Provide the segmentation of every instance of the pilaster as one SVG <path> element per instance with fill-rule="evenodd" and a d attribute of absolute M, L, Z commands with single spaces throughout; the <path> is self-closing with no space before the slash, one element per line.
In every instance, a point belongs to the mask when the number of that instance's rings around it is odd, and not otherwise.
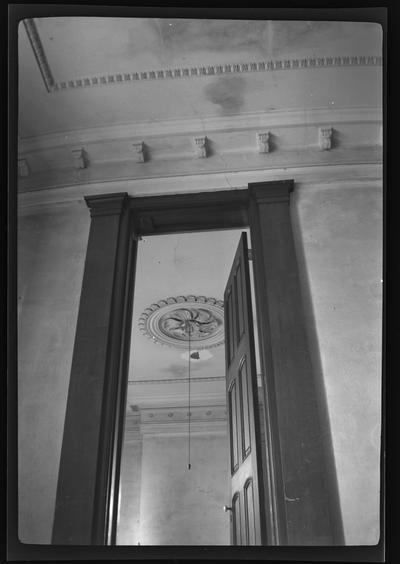
<path fill-rule="evenodd" d="M 325 407 L 319 405 L 307 338 L 301 290 L 290 215 L 290 194 L 293 190 L 293 181 L 282 181 L 274 183 L 249 184 L 251 235 L 254 261 L 257 307 L 259 323 L 265 417 L 265 433 L 267 448 L 267 472 L 271 491 L 270 508 L 271 519 L 277 534 L 276 543 L 291 545 L 326 545 L 343 544 L 340 515 L 335 484 L 330 482 L 328 464 L 334 464 L 334 460 L 327 460 L 324 442 L 328 438 L 323 436 L 319 410 Z"/>
<path fill-rule="evenodd" d="M 126 345 L 122 339 L 124 325 L 130 322 L 131 300 L 129 279 L 133 272 L 134 251 L 126 193 L 85 197 L 91 216 L 91 221 L 73 355 L 61 455 L 53 532 L 53 544 L 71 545 L 94 544 L 105 544 L 109 529 L 109 516 L 105 508 L 110 507 L 113 512 L 113 501 L 118 479 L 118 450 L 121 443 L 123 416 L 115 411 L 122 402 L 115 400 L 126 393 L 126 385 L 123 381 L 124 367 L 127 361 Z"/>

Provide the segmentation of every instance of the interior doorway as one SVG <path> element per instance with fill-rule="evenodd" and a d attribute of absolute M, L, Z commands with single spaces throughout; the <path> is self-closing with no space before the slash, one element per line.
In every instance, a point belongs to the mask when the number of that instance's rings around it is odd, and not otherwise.
<path fill-rule="evenodd" d="M 249 227 L 251 231 L 261 365 L 264 412 L 261 419 L 265 432 L 266 456 L 264 461 L 263 486 L 257 492 L 247 474 L 240 482 L 240 496 L 231 498 L 231 515 L 236 507 L 247 539 L 249 500 L 257 500 L 260 520 L 258 545 L 307 545 L 340 544 L 343 538 L 334 472 L 327 473 L 334 463 L 331 452 L 322 437 L 321 413 L 326 408 L 319 395 L 309 351 L 289 205 L 293 181 L 250 184 L 248 189 L 154 197 L 130 198 L 126 193 L 86 197 L 91 212 L 91 222 L 73 355 L 58 482 L 53 532 L 53 544 L 82 544 L 115 545 L 118 519 L 120 466 L 124 430 L 133 291 L 135 286 L 135 269 L 138 241 L 147 236 Z M 237 369 L 236 376 L 230 377 L 230 385 L 245 373 L 243 358 L 254 344 L 241 349 L 242 336 L 253 332 L 249 314 L 251 306 L 246 298 L 246 332 L 237 327 L 240 309 L 234 305 L 234 344 L 231 359 Z M 248 268 L 246 238 L 241 238 L 225 289 L 234 288 L 239 279 L 249 296 L 250 274 L 238 277 L 238 264 L 243 272 Z M 243 418 L 240 414 L 241 446 L 240 468 L 249 450 L 243 451 Z M 262 457 L 257 457 L 257 477 L 261 475 L 258 463 Z M 224 311 L 229 300 L 225 290 Z M 256 386 L 252 391 L 253 398 L 259 393 Z M 151 354 L 147 359 L 150 365 L 154 359 Z"/>
<path fill-rule="evenodd" d="M 126 414 L 122 456 L 116 545 L 229 545 L 232 541 L 232 513 L 224 509 L 231 505 L 231 481 L 228 417 L 225 368 L 224 291 L 243 229 L 224 230 L 143 237 L 138 245 Z M 257 353 L 257 375 L 261 369 Z M 189 323 L 193 329 L 188 333 L 186 329 Z"/>

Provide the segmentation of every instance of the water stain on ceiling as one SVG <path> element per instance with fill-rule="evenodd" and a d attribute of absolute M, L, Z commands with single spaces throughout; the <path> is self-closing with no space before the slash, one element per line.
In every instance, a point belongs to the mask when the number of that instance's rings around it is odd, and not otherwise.
<path fill-rule="evenodd" d="M 244 104 L 244 95 L 246 87 L 246 81 L 244 77 L 240 76 L 223 76 L 209 84 L 204 89 L 204 94 L 207 100 L 218 106 L 221 113 L 225 115 L 238 113 Z"/>

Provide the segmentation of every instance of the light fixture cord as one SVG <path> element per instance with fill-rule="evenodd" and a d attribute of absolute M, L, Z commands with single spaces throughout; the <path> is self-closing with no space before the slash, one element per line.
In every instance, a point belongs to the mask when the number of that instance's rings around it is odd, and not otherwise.
<path fill-rule="evenodd" d="M 190 320 L 188 320 L 188 331 L 189 335 L 188 342 L 188 469 L 191 470 L 190 455 L 190 438 L 191 438 L 190 434 L 191 430 L 190 426 L 191 422 L 191 413 L 190 409 L 191 405 L 190 401 L 191 399 L 190 394 L 191 390 L 190 388 L 191 380 L 190 376 L 191 376 L 190 372 L 191 364 L 190 359 L 191 361 L 191 327 Z"/>

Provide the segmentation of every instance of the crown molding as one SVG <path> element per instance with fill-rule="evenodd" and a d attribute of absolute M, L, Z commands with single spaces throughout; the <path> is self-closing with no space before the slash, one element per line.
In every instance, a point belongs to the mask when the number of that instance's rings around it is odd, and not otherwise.
<path fill-rule="evenodd" d="M 34 19 L 30 18 L 22 20 L 31 46 L 45 85 L 47 92 L 52 92 L 56 90 L 56 84 L 45 53 Z"/>
<path fill-rule="evenodd" d="M 177 406 L 169 407 L 165 406 L 153 408 L 153 407 L 140 408 L 140 431 L 143 436 L 148 435 L 171 434 L 187 434 L 190 414 L 190 427 L 191 433 L 227 433 L 227 408 L 225 404 L 214 405 L 190 406 L 190 412 L 187 406 Z"/>
<path fill-rule="evenodd" d="M 25 163 L 28 176 L 20 166 L 17 190 L 24 192 L 84 184 L 90 185 L 97 182 L 142 180 L 152 178 L 220 173 L 228 174 L 243 171 L 323 164 L 375 161 L 382 159 L 381 130 L 383 109 L 374 107 L 336 108 L 331 107 L 308 110 L 289 110 L 254 113 L 218 118 L 168 120 L 151 123 L 116 125 L 20 140 L 18 160 Z M 201 127 L 206 134 L 199 138 L 210 143 L 211 149 L 205 153 L 207 158 L 196 158 L 192 148 L 193 139 L 199 139 L 195 130 Z M 321 150 L 321 131 L 329 131 L 329 150 Z M 268 144 L 260 147 L 260 138 Z M 136 143 L 135 138 L 145 139 Z"/>
<path fill-rule="evenodd" d="M 184 67 L 142 71 L 126 72 L 112 72 L 90 76 L 66 79 L 55 81 L 42 44 L 34 19 L 30 18 L 23 21 L 46 88 L 49 93 L 54 93 L 91 87 L 97 87 L 126 84 L 130 84 L 140 81 L 152 81 L 182 79 L 188 79 L 245 73 L 253 73 L 298 70 L 336 68 L 382 66 L 382 56 L 372 55 L 321 56 L 290 59 L 280 59 L 244 62 L 236 62 L 208 65 L 199 65 L 192 67 Z"/>
<path fill-rule="evenodd" d="M 144 439 L 147 436 L 157 436 L 161 435 L 178 436 L 187 436 L 188 432 L 187 428 L 189 423 L 180 423 L 172 422 L 168 424 L 162 423 L 156 423 L 141 425 L 141 435 Z M 218 421 L 195 421 L 191 422 L 191 435 L 227 435 L 227 424 L 226 419 Z"/>
<path fill-rule="evenodd" d="M 188 378 L 170 378 L 168 379 L 162 379 L 132 380 L 128 381 L 128 385 L 150 385 L 157 384 L 155 385 L 165 384 L 187 383 L 189 380 Z M 217 376 L 215 377 L 191 377 L 190 379 L 191 382 L 203 382 L 224 381 L 226 376 Z"/>
<path fill-rule="evenodd" d="M 208 134 L 217 132 L 224 133 L 248 130 L 263 133 L 263 129 L 281 128 L 305 126 L 319 126 L 335 124 L 355 124 L 382 123 L 382 107 L 321 107 L 323 108 L 303 109 L 296 108 L 281 110 L 272 110 L 260 112 L 250 112 L 228 116 L 206 116 L 201 118 L 185 119 L 174 119 L 116 124 L 102 127 L 98 127 L 44 134 L 39 136 L 19 138 L 18 151 L 20 155 L 36 151 L 68 146 L 72 147 L 94 143 L 127 139 L 148 139 L 156 137 L 183 135 L 195 136 L 196 132 L 206 131 Z"/>
<path fill-rule="evenodd" d="M 181 405 L 170 405 L 158 406 L 154 408 L 150 407 L 139 407 L 140 419 L 141 423 L 152 422 L 154 419 L 168 423 L 174 418 L 180 421 L 188 421 L 189 417 L 188 405 L 179 404 Z M 191 419 L 196 420 L 207 420 L 211 417 L 221 419 L 226 419 L 226 406 L 225 402 L 220 404 L 214 404 L 211 406 L 207 404 L 192 405 L 190 409 Z"/>
<path fill-rule="evenodd" d="M 364 55 L 347 56 L 310 57 L 295 59 L 281 59 L 246 62 L 241 62 L 213 65 L 203 65 L 192 67 L 180 67 L 180 68 L 118 73 L 110 73 L 93 76 L 88 76 L 64 80 L 53 84 L 51 92 L 55 93 L 67 90 L 73 90 L 91 87 L 97 87 L 126 84 L 130 84 L 140 81 L 152 81 L 199 78 L 203 77 L 250 73 L 312 69 L 320 69 L 349 67 L 382 66 L 382 56 Z"/>

